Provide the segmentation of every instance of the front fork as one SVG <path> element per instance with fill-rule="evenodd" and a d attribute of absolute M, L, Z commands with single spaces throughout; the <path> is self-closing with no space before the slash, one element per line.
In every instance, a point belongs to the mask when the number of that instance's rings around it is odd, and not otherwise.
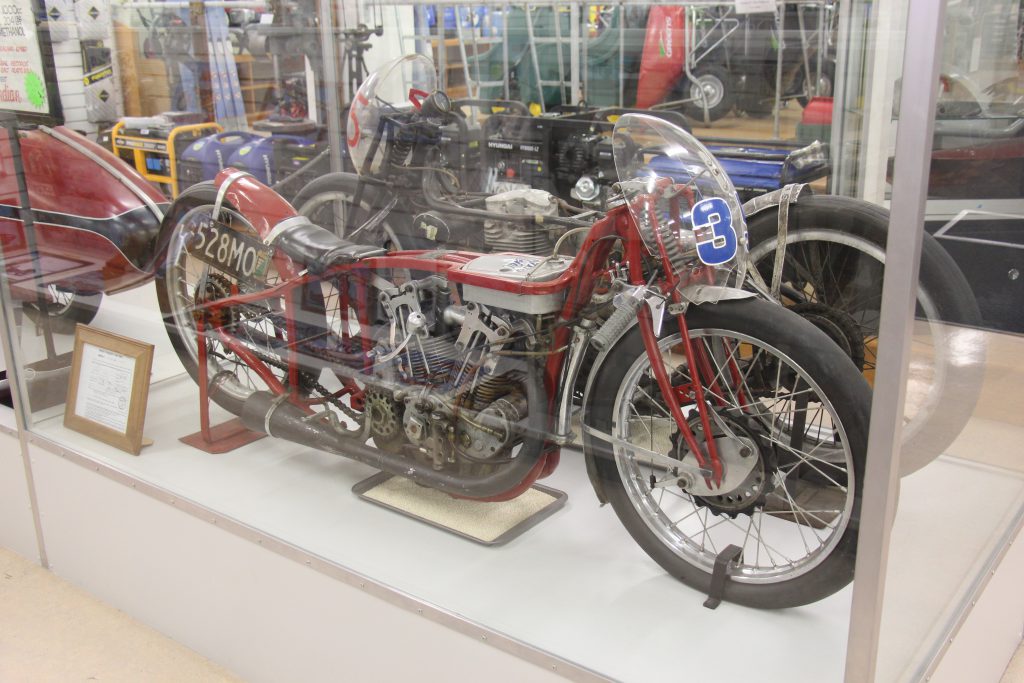
<path fill-rule="evenodd" d="M 707 485 L 721 486 L 723 478 L 723 467 L 711 430 L 709 407 L 705 399 L 700 363 L 692 344 L 685 315 L 686 305 L 679 292 L 679 279 L 659 230 L 652 230 L 652 234 L 658 244 L 665 281 L 659 284 L 661 291 L 652 294 L 670 294 L 671 299 L 680 312 L 676 315 L 691 381 L 691 398 L 695 402 L 703 432 L 706 436 L 706 454 L 701 448 L 682 411 L 678 394 L 673 387 L 662 357 L 652 316 L 653 307 L 642 305 L 638 311 L 638 321 L 644 345 L 657 382 L 671 416 L 674 420 L 687 446 L 693 453 L 700 468 L 711 471 L 712 476 Z M 635 285 L 644 286 L 642 279 L 642 266 L 643 260 L 641 240 L 634 239 L 627 242 L 626 253 L 631 275 Z M 658 217 L 653 214 L 653 207 L 646 207 L 651 213 L 651 225 L 657 225 Z M 678 215 L 679 209 L 677 196 L 674 210 Z M 714 382 L 715 378 L 708 369 L 709 380 Z M 648 283 L 644 289 L 649 289 L 653 283 Z"/>
<path fill-rule="evenodd" d="M 699 466 L 712 472 L 712 482 L 716 487 L 722 483 L 723 469 L 712 434 L 708 405 L 705 400 L 698 360 L 695 354 L 684 313 L 677 315 L 684 353 L 690 373 L 692 395 L 706 439 L 707 451 L 705 455 L 682 411 L 678 394 L 672 384 L 663 359 L 655 330 L 650 306 L 642 306 L 638 312 L 638 321 L 642 338 L 654 375 L 671 416 L 675 421 L 685 442 L 694 455 Z"/>

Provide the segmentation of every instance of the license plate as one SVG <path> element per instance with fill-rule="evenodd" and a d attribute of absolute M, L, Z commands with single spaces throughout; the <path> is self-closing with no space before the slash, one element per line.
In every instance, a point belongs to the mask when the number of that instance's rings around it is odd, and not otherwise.
<path fill-rule="evenodd" d="M 200 260 L 217 268 L 239 280 L 254 281 L 261 281 L 265 280 L 271 259 L 272 251 L 256 238 L 242 233 L 228 225 L 213 221 L 205 221 L 196 229 L 195 237 L 189 248 L 189 253 Z"/>

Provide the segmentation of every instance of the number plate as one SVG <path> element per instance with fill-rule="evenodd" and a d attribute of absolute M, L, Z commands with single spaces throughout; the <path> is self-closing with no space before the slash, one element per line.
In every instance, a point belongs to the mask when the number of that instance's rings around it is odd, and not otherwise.
<path fill-rule="evenodd" d="M 188 250 L 193 256 L 221 270 L 226 274 L 240 280 L 251 281 L 265 281 L 272 254 L 272 250 L 250 235 L 244 234 L 226 224 L 212 221 L 205 221 L 196 230 L 195 237 Z"/>

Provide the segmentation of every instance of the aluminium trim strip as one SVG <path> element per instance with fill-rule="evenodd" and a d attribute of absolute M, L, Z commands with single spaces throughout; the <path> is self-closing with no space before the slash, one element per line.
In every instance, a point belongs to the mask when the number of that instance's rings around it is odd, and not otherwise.
<path fill-rule="evenodd" d="M 32 516 L 38 559 L 41 566 L 48 569 L 49 562 L 44 539 L 41 519 L 27 439 L 27 428 L 30 415 L 25 414 L 30 402 L 24 376 L 17 368 L 25 367 L 20 339 L 23 311 L 14 307 L 7 275 L 7 259 L 4 250 L 0 248 L 0 272 L 6 274 L 0 280 L 0 346 L 7 370 L 7 377 L 15 418 L 16 431 Z M 29 225 L 35 214 L 28 199 L 27 186 L 25 182 L 20 143 L 16 128 L 5 118 L 2 125 L 6 132 L 18 182 L 20 199 L 26 206 Z M 26 231 L 27 238 L 32 231 Z"/>
<path fill-rule="evenodd" d="M 973 580 L 972 585 L 954 614 L 947 623 L 948 627 L 943 636 L 923 660 L 911 680 L 927 681 L 932 677 L 949 648 L 962 628 L 977 602 L 995 574 L 1016 537 L 1024 528 L 1024 508 L 1020 508 L 1015 515 L 1013 522 L 1009 524 L 995 545 L 995 550 L 986 561 L 983 569 Z"/>
<path fill-rule="evenodd" d="M 844 678 L 849 683 L 874 683 L 877 679 L 880 632 L 892 530 L 899 479 L 897 454 L 900 448 L 910 353 L 910 340 L 924 229 L 928 176 L 937 92 L 933 85 L 939 76 L 941 41 L 946 5 L 929 0 L 908 0 L 907 25 L 916 29 L 906 32 L 903 66 L 913 63 L 918 79 L 904 79 L 896 140 L 890 225 L 886 247 L 886 274 L 883 284 L 878 336 L 880 340 L 862 485 L 862 503 Z"/>
<path fill-rule="evenodd" d="M 486 643 L 506 653 L 556 673 L 570 680 L 585 683 L 611 681 L 611 679 L 583 666 L 544 651 L 517 639 L 470 620 L 440 606 L 429 603 L 283 540 L 154 484 L 149 483 L 33 433 L 27 433 L 27 442 L 64 459 L 175 508 L 198 519 L 206 521 L 235 536 L 251 542 L 271 552 L 304 565 L 324 575 L 365 592 L 390 604 L 418 614 L 429 620 L 472 638 Z"/>

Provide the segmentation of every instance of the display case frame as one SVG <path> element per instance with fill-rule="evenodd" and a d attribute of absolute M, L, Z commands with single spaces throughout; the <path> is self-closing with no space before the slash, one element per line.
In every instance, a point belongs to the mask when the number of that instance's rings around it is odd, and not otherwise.
<path fill-rule="evenodd" d="M 891 226 L 916 226 L 912 229 L 891 230 L 885 259 L 891 275 L 885 281 L 881 335 L 888 340 L 879 359 L 872 418 L 864 512 L 861 520 L 860 549 L 849 620 L 849 638 L 845 656 L 846 681 L 878 681 L 876 671 L 890 541 L 898 488 L 896 447 L 900 437 L 900 425 L 909 353 L 911 314 L 925 214 L 924 209 L 934 117 L 935 92 L 928 77 L 911 80 L 903 86 Z M 243 540 L 265 551 L 458 633 L 573 680 L 605 680 L 601 673 L 569 658 L 558 656 L 435 602 L 428 601 L 296 544 L 287 538 L 252 525 L 201 501 L 91 454 L 30 428 L 23 409 L 24 385 L 16 370 L 11 381 L 17 432 L 40 563 L 50 567 L 33 469 L 45 470 L 47 478 L 65 476 L 64 462 L 182 514 L 216 527 L 217 531 Z M 918 681 L 942 672 L 943 656 L 957 648 L 952 642 L 971 617 L 971 611 L 1002 562 L 1022 562 L 1019 553 L 1007 553 L 1022 528 L 1023 508 L 1007 526 L 948 624 L 928 655 L 919 661 L 912 678 Z M 943 6 L 927 0 L 908 0 L 909 18 L 916 30 L 908 32 L 905 62 L 938 77 L 938 37 L 942 34 Z M 0 297 L 4 313 L 3 340 L 5 357 L 16 360 L 21 353 L 7 332 L 14 328 L 14 309 L 5 287 Z M 1002 587 L 1008 603 L 1017 604 L 1021 599 L 1019 589 Z M 320 2 L 321 11 L 332 12 L 330 1 Z M 330 40 L 332 56 L 324 55 L 327 63 L 337 62 Z M 332 166 L 340 168 L 340 158 L 332 157 Z M 42 466 L 40 458 L 59 458 Z"/>

